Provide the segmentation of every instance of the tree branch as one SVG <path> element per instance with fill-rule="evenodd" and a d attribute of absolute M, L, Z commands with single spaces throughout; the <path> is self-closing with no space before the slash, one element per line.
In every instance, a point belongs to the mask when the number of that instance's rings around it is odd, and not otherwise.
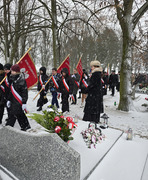
<path fill-rule="evenodd" d="M 142 5 L 140 9 L 136 10 L 138 11 L 133 15 L 132 21 L 133 25 L 133 30 L 134 30 L 136 25 L 140 19 L 148 9 L 148 0 L 146 0 L 146 2 Z"/>

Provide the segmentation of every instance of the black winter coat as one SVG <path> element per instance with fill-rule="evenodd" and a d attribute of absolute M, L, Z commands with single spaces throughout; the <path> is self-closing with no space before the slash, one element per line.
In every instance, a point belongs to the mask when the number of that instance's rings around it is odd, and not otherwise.
<path fill-rule="evenodd" d="M 40 82 L 39 78 L 41 75 L 42 82 L 44 86 L 48 80 L 48 76 L 45 74 L 42 75 L 41 74 L 38 78 L 38 83 L 37 90 L 40 91 L 42 87 L 41 83 Z M 42 90 L 43 92 L 46 91 L 47 92 L 49 88 L 49 83 L 45 86 L 45 90 Z"/>
<path fill-rule="evenodd" d="M 76 84 L 77 81 L 79 84 L 80 76 L 77 72 L 76 74 L 75 74 L 71 76 L 73 81 L 73 94 L 77 94 L 78 88 L 77 84 Z M 76 81 L 76 82 L 75 82 L 75 81 Z"/>
<path fill-rule="evenodd" d="M 6 87 L 4 81 L 0 86 L 0 106 L 3 105 L 1 106 L 5 105 L 6 101 L 6 97 L 5 99 L 6 95 Z M 2 81 L 5 76 L 4 72 L 3 74 L 2 72 L 0 75 L 0 83 Z"/>
<path fill-rule="evenodd" d="M 6 77 L 5 82 L 6 92 L 5 90 L 6 94 L 6 99 L 8 99 L 8 96 L 10 92 L 10 83 L 11 85 L 10 78 L 11 73 L 10 71 L 7 75 L 7 79 Z"/>
<path fill-rule="evenodd" d="M 116 74 L 111 74 L 109 78 L 109 82 L 110 86 L 116 86 L 118 83 L 118 75 Z"/>
<path fill-rule="evenodd" d="M 25 74 L 20 73 L 22 74 L 11 75 L 10 78 L 10 83 L 11 81 L 10 87 L 12 84 L 14 88 L 17 93 L 21 96 L 22 100 L 22 104 L 26 104 L 28 99 L 28 91 L 26 81 L 24 75 Z M 12 93 L 12 91 L 10 91 L 8 98 L 9 101 L 11 102 L 10 111 L 12 114 L 21 114 L 22 112 L 22 106 L 17 100 Z"/>
<path fill-rule="evenodd" d="M 67 84 L 69 87 L 69 92 L 68 92 L 63 83 L 63 77 L 61 77 L 61 80 L 59 82 L 59 92 L 63 94 L 68 94 L 66 95 L 74 93 L 73 92 L 73 82 L 70 76 L 67 74 L 65 78 L 65 80 Z"/>
<path fill-rule="evenodd" d="M 89 81 L 88 87 L 87 89 L 88 95 L 86 99 L 86 103 L 85 105 L 84 112 L 88 114 L 88 113 L 91 114 L 99 114 L 101 112 L 102 108 L 102 103 L 103 99 L 102 94 L 102 89 L 101 76 L 101 72 L 97 71 L 95 71 L 92 75 Z"/>

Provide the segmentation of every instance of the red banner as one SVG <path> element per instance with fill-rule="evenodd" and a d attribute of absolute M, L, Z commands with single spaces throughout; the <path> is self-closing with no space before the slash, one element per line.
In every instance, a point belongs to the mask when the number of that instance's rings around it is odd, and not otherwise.
<path fill-rule="evenodd" d="M 18 63 L 20 67 L 20 71 L 24 73 L 26 82 L 27 83 L 27 87 L 30 88 L 35 85 L 38 81 L 38 79 L 36 69 L 34 64 L 31 58 L 29 53 L 25 53 L 27 54 L 22 58 L 20 62 Z"/>
<path fill-rule="evenodd" d="M 76 67 L 77 70 L 80 76 L 82 77 L 83 71 L 81 59 L 81 57 Z"/>
<path fill-rule="evenodd" d="M 67 68 L 70 76 L 70 67 L 69 56 L 66 57 L 66 58 L 62 63 L 57 70 L 57 73 L 61 73 L 61 71 L 63 68 Z"/>

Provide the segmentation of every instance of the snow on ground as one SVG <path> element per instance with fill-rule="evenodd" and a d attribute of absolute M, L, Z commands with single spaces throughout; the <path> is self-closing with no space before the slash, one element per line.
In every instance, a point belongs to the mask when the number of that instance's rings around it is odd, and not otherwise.
<path fill-rule="evenodd" d="M 129 127 L 132 128 L 134 133 L 142 136 L 146 136 L 148 139 L 148 107 L 145 107 L 141 105 L 144 104 L 148 104 L 148 101 L 145 100 L 145 97 L 148 97 L 148 95 L 144 94 L 136 94 L 137 98 L 134 101 L 134 105 L 137 110 L 138 111 L 132 111 L 128 112 L 118 111 L 117 108 L 119 101 L 119 94 L 120 93 L 116 92 L 114 97 L 110 96 L 110 92 L 108 92 L 108 95 L 104 96 L 104 111 L 109 117 L 109 126 L 126 131 Z M 29 113 L 39 113 L 36 111 L 37 107 L 36 107 L 38 96 L 33 102 L 33 99 L 37 93 L 35 90 L 31 90 L 30 92 L 29 90 L 29 98 L 27 104 L 28 109 Z M 80 108 L 81 101 L 79 98 L 78 101 L 77 105 L 70 105 L 70 111 L 69 116 L 70 116 L 74 117 L 75 115 L 79 115 L 79 119 L 83 119 L 83 108 Z M 34 130 L 37 126 L 37 129 L 40 129 L 40 126 L 36 124 L 34 120 L 30 120 L 30 122 Z M 51 101 L 51 95 L 52 94 L 48 93 L 49 104 L 48 102 L 49 105 Z M 47 104 L 43 106 L 43 110 L 47 109 Z M 3 120 L 3 124 L 4 124 L 4 120 L 6 117 L 6 110 L 5 113 Z M 20 128 L 18 124 L 16 123 L 15 127 Z M 115 100 L 117 104 L 115 107 L 114 104 Z M 103 121 L 102 118 L 101 121 Z"/>
<path fill-rule="evenodd" d="M 126 112 L 118 111 L 116 106 L 114 106 L 114 102 L 119 103 L 119 94 L 117 91 L 114 97 L 110 96 L 110 92 L 108 92 L 108 95 L 104 96 L 104 111 L 109 117 L 109 127 L 113 127 L 103 130 L 102 130 L 106 137 L 105 141 L 100 142 L 102 143 L 97 144 L 96 149 L 92 148 L 88 149 L 82 138 L 80 132 L 88 127 L 88 122 L 82 122 L 83 112 L 83 108 L 80 108 L 81 101 L 79 98 L 77 105 L 70 105 L 70 112 L 68 116 L 76 117 L 74 116 L 77 115 L 79 120 L 77 124 L 78 126 L 74 134 L 74 140 L 69 143 L 69 147 L 70 146 L 80 153 L 81 159 L 81 179 L 83 179 L 96 164 L 107 151 L 118 137 L 121 135 L 121 131 L 114 129 L 119 129 L 126 132 L 129 127 L 133 129 L 135 136 L 132 141 L 127 141 L 125 137 L 126 136 L 125 132 L 123 135 L 101 162 L 90 176 L 88 180 L 129 180 L 133 179 L 136 180 L 140 180 L 140 179 L 148 151 L 148 108 L 141 105 L 144 104 L 148 104 L 148 103 L 145 99 L 148 95 L 144 94 L 136 94 L 137 97 L 134 101 L 134 105 L 137 111 Z M 27 105 L 29 113 L 39 113 L 36 111 L 37 107 L 36 107 L 38 96 L 33 102 L 33 99 L 37 93 L 36 90 L 30 90 L 29 93 L 29 99 Z M 46 133 L 42 127 L 33 120 L 29 118 L 29 121 L 33 130 L 29 133 L 41 134 L 39 133 Z M 48 94 L 49 105 L 51 101 L 51 93 Z M 3 120 L 3 125 L 5 122 L 5 118 L 7 117 L 6 110 Z M 47 104 L 43 106 L 43 110 L 47 109 Z M 20 128 L 17 122 L 14 128 Z M 148 171 L 148 162 L 145 167 Z M 147 138 L 139 138 L 139 136 L 145 137 Z M 100 122 L 103 122 L 102 118 Z"/>
<path fill-rule="evenodd" d="M 132 140 L 134 141 L 129 141 L 125 140 L 125 134 L 123 134 L 123 135 L 111 150 L 99 165 L 91 175 L 88 179 L 89 180 L 141 180 L 142 176 L 143 169 L 148 152 L 148 141 L 137 137 Z M 147 180 L 145 179 L 144 179 L 142 180 Z M 147 172 L 148 168 L 146 171 Z"/>

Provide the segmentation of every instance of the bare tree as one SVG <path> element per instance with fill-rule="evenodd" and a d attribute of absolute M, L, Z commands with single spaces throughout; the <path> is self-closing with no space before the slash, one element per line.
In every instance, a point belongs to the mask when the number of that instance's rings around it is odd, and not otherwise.
<path fill-rule="evenodd" d="M 120 74 L 121 72 L 120 81 L 120 100 L 118 108 L 120 110 L 127 111 L 131 110 L 133 106 L 131 98 L 132 91 L 131 84 L 131 72 L 132 50 L 132 46 L 134 38 L 133 37 L 133 32 L 136 26 L 136 25 L 145 12 L 148 10 L 148 1 L 146 0 L 144 4 L 137 10 L 133 16 L 132 17 L 133 3 L 135 1 L 131 0 L 123 0 L 122 2 L 118 0 L 114 0 L 117 13 L 117 17 L 120 23 L 121 29 L 122 29 L 123 45 L 122 60 L 121 69 Z"/>

